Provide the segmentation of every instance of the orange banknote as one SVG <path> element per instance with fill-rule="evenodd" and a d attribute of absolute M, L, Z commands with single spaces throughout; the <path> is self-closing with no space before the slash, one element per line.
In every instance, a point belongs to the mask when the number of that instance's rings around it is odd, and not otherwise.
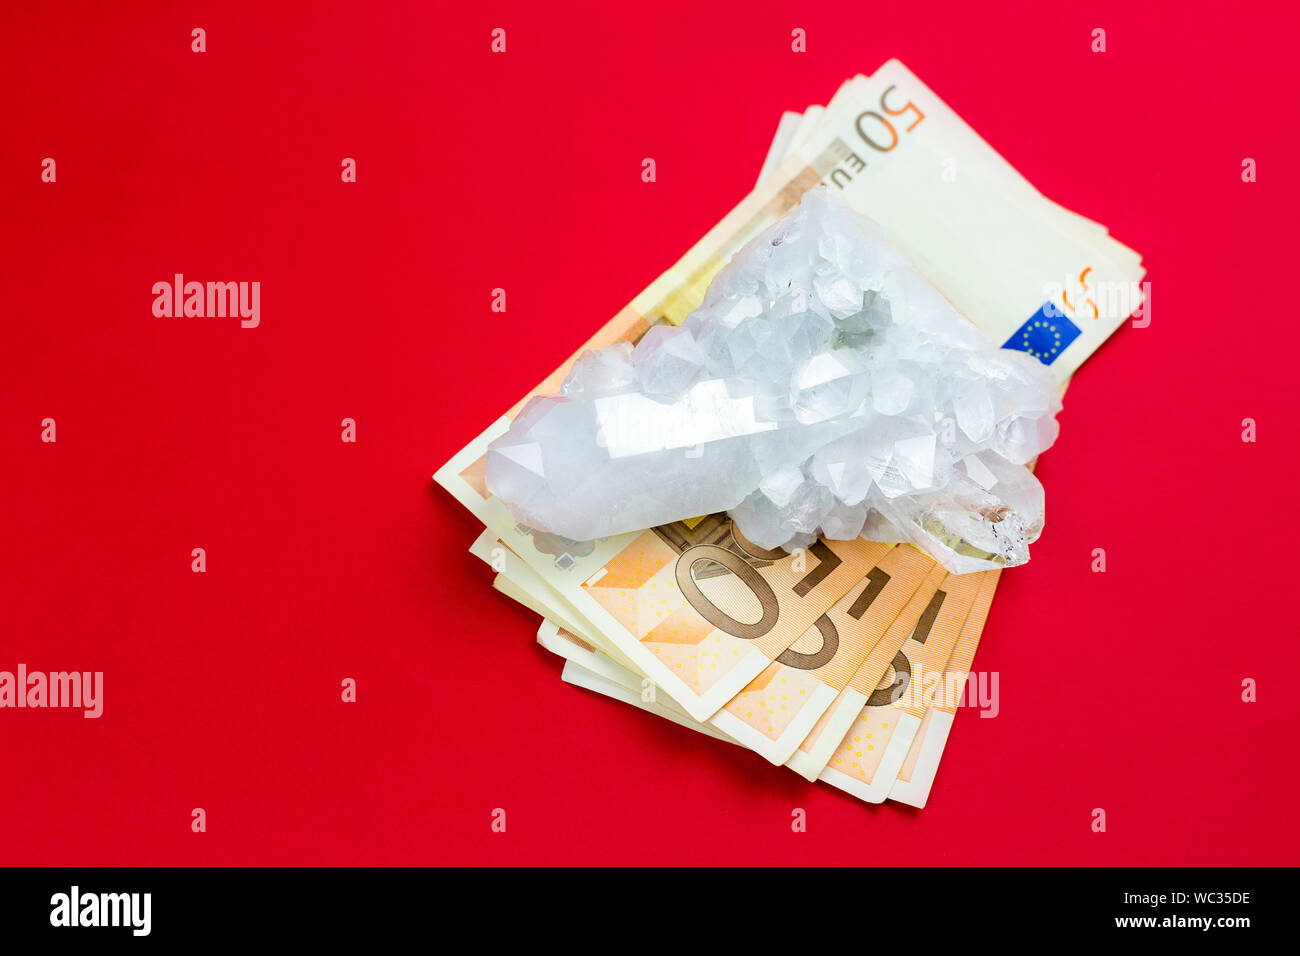
<path fill-rule="evenodd" d="M 936 564 L 927 554 L 907 544 L 892 549 L 799 640 L 784 651 L 752 682 L 710 720 L 713 725 L 775 764 L 785 763 L 887 631 Z"/>
<path fill-rule="evenodd" d="M 879 803 L 888 796 L 942 673 L 980 591 L 997 583 L 992 571 L 973 574 L 946 576 L 920 623 L 903 646 L 889 675 L 850 724 L 819 778 L 866 801 Z"/>

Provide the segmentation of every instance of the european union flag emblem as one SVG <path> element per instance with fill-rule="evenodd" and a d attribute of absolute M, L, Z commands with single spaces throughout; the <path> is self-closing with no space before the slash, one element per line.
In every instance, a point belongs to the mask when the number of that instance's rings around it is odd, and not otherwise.
<path fill-rule="evenodd" d="M 1070 343 L 1081 334 L 1081 330 L 1055 305 L 1049 302 L 1045 304 L 1012 335 L 1002 347 L 1026 352 L 1046 365 L 1050 365 Z"/>

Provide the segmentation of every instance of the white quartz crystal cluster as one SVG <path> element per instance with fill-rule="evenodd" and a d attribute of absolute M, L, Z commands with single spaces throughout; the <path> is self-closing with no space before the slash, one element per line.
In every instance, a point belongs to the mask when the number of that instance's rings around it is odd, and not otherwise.
<path fill-rule="evenodd" d="M 526 525 L 583 541 L 727 510 L 744 538 L 762 548 L 806 546 L 818 536 L 913 542 L 958 574 L 1024 563 L 1045 521 L 1043 488 L 1025 466 L 1057 438 L 1058 389 L 1045 367 L 1023 352 L 998 349 L 964 318 L 882 237 L 879 229 L 826 187 L 807 192 L 799 206 L 745 246 L 711 284 L 703 304 L 679 326 L 653 326 L 635 346 L 623 343 L 579 357 L 558 395 L 534 398 L 487 452 L 487 486 Z"/>

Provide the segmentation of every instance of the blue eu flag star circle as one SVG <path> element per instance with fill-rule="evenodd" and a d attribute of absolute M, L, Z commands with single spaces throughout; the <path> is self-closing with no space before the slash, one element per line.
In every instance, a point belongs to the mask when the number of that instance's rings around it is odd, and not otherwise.
<path fill-rule="evenodd" d="M 1040 307 L 1007 341 L 1002 347 L 1026 352 L 1046 365 L 1050 365 L 1081 333 L 1081 329 L 1072 322 L 1059 308 L 1049 302 Z"/>

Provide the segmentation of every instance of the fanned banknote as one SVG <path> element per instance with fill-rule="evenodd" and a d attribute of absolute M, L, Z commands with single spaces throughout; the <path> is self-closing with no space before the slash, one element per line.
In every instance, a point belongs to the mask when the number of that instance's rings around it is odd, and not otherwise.
<path fill-rule="evenodd" d="M 919 634 L 927 634 L 938 608 L 935 602 L 941 586 L 948 574 L 941 566 L 935 565 L 879 641 L 859 666 L 789 759 L 788 765 L 809 780 L 819 779 L 841 740 L 875 694 L 888 691 L 896 685 L 892 672 L 905 671 L 900 656 L 904 644 Z"/>
<path fill-rule="evenodd" d="M 774 763 L 785 763 L 880 639 L 936 563 L 930 557 L 910 546 L 900 546 L 885 554 L 812 628 L 710 719 L 712 724 Z"/>
<path fill-rule="evenodd" d="M 869 802 L 881 802 L 888 796 L 942 673 L 981 586 L 990 572 L 946 576 L 926 607 L 922 618 L 891 664 L 890 686 L 876 689 L 852 720 L 819 778 Z"/>
<path fill-rule="evenodd" d="M 1000 570 L 988 572 L 989 577 L 978 594 L 944 670 L 942 679 L 936 687 L 931 700 L 889 794 L 889 798 L 918 807 L 925 806 L 958 708 L 965 693 L 975 654 L 992 602 Z"/>

